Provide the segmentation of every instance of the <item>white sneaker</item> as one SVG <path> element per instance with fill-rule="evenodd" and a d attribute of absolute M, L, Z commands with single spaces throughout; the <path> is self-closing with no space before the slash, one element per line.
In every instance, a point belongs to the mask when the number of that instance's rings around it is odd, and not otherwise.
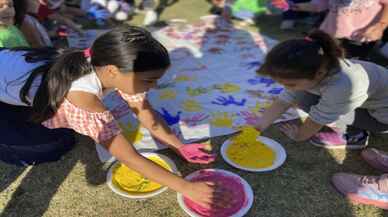
<path fill-rule="evenodd" d="M 280 29 L 284 30 L 288 30 L 293 29 L 295 25 L 295 21 L 291 20 L 286 20 L 282 21 L 282 22 L 280 26 Z"/>
<path fill-rule="evenodd" d="M 147 12 L 146 10 L 145 17 L 143 23 L 144 26 L 149 26 L 153 24 L 158 20 L 158 16 L 156 12 L 153 10 L 148 10 Z"/>

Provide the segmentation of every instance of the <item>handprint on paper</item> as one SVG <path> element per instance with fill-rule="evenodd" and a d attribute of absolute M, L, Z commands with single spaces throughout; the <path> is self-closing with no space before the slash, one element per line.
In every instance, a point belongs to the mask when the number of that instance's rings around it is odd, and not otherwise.
<path fill-rule="evenodd" d="M 197 101 L 190 99 L 189 100 L 185 100 L 182 105 L 183 109 L 188 112 L 198 112 L 202 111 L 202 107 Z"/>
<path fill-rule="evenodd" d="M 194 78 L 186 75 L 178 75 L 180 76 L 175 77 L 175 81 L 177 82 L 181 82 L 192 81 L 194 80 Z"/>
<path fill-rule="evenodd" d="M 256 105 L 253 107 L 249 107 L 250 111 L 254 113 L 260 113 L 264 112 L 264 110 L 270 106 L 271 106 L 272 103 L 268 102 L 260 103 L 261 102 L 256 102 Z"/>
<path fill-rule="evenodd" d="M 227 97 L 220 96 L 216 98 L 216 100 L 211 102 L 212 104 L 225 106 L 232 105 L 240 106 L 244 106 L 246 102 L 246 99 L 244 98 L 240 101 L 236 101 L 236 99 L 231 95 L 230 95 Z"/>
<path fill-rule="evenodd" d="M 188 95 L 193 97 L 208 93 L 209 91 L 209 89 L 201 87 L 195 88 L 188 87 L 187 86 L 186 91 Z"/>
<path fill-rule="evenodd" d="M 267 92 L 274 95 L 278 95 L 285 89 L 283 88 L 272 88 L 272 89 Z"/>
<path fill-rule="evenodd" d="M 164 108 L 162 108 L 162 112 L 157 111 L 159 115 L 161 115 L 168 125 L 171 126 L 175 124 L 179 123 L 180 119 L 180 116 L 182 112 L 180 111 L 178 111 L 176 115 L 173 115 L 170 113 Z"/>
<path fill-rule="evenodd" d="M 224 93 L 231 93 L 240 91 L 240 86 L 230 83 L 227 83 L 223 84 L 217 84 L 213 86 L 213 88 L 219 90 Z"/>
<path fill-rule="evenodd" d="M 214 112 L 216 113 L 212 113 L 212 118 L 210 122 L 212 126 L 222 128 L 231 128 L 233 127 L 234 115 L 232 115 L 226 112 Z"/>
<path fill-rule="evenodd" d="M 261 66 L 262 63 L 259 61 L 252 61 L 254 62 L 250 62 L 245 65 L 247 68 L 247 70 L 256 69 L 260 68 L 258 67 Z"/>
<path fill-rule="evenodd" d="M 196 114 L 190 117 L 182 118 L 182 122 L 188 126 L 194 126 L 209 118 L 209 115 L 203 113 L 200 113 Z"/>
<path fill-rule="evenodd" d="M 167 90 L 162 90 L 160 93 L 159 97 L 161 98 L 159 99 L 166 100 L 170 100 L 175 99 L 177 95 L 175 91 L 171 89 L 165 89 Z"/>
<path fill-rule="evenodd" d="M 256 77 L 258 78 L 253 78 L 248 80 L 248 83 L 252 85 L 263 84 L 267 87 L 271 86 L 271 85 L 275 84 L 275 81 L 273 79 L 269 78 L 261 77 Z"/>
<path fill-rule="evenodd" d="M 259 118 L 260 120 L 260 116 L 257 116 L 259 115 L 255 113 L 250 111 L 242 111 L 238 114 L 244 118 L 245 122 L 245 124 L 250 125 L 251 125 L 255 126 L 258 122 Z"/>

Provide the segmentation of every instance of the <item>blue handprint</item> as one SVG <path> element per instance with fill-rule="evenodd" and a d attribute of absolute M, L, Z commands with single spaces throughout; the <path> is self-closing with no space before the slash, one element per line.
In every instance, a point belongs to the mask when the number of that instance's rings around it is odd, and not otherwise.
<path fill-rule="evenodd" d="M 272 89 L 268 91 L 268 93 L 276 95 L 280 94 L 283 90 L 283 88 L 272 88 Z"/>
<path fill-rule="evenodd" d="M 275 81 L 273 79 L 269 78 L 260 78 L 260 83 L 267 85 L 265 86 L 268 87 L 275 83 Z"/>
<path fill-rule="evenodd" d="M 169 126 L 179 123 L 180 119 L 180 116 L 182 112 L 180 111 L 177 112 L 177 115 L 174 116 L 169 113 L 165 108 L 162 108 L 162 112 L 157 111 L 158 114 L 161 115 Z"/>
<path fill-rule="evenodd" d="M 249 70 L 257 68 L 262 64 L 260 61 L 252 61 L 254 62 L 250 62 L 246 64 L 247 69 Z"/>
<path fill-rule="evenodd" d="M 256 85 L 262 83 L 263 85 L 264 83 L 266 87 L 268 87 L 275 83 L 275 82 L 273 79 L 269 78 L 262 77 L 264 78 L 257 78 L 259 77 L 256 78 L 248 79 L 248 83 L 252 85 Z"/>
<path fill-rule="evenodd" d="M 239 102 L 236 101 L 233 96 L 229 95 L 227 98 L 222 96 L 216 98 L 216 101 L 212 101 L 211 103 L 217 105 L 221 105 L 226 106 L 231 105 L 244 106 L 246 102 L 246 99 L 243 99 Z"/>

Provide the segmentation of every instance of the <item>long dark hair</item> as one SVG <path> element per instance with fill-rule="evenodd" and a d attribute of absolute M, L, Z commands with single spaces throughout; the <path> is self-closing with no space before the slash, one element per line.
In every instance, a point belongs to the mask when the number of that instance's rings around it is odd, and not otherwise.
<path fill-rule="evenodd" d="M 33 101 L 32 105 L 33 113 L 32 121 L 37 122 L 45 121 L 53 116 L 63 101 L 69 90 L 73 81 L 92 72 L 94 66 L 99 66 L 114 65 L 123 73 L 133 72 L 136 73 L 143 73 L 168 68 L 170 64 L 168 52 L 157 40 L 153 38 L 149 32 L 139 27 L 130 26 L 116 28 L 104 34 L 95 40 L 91 48 L 91 56 L 89 61 L 85 56 L 83 50 L 75 49 L 56 50 L 52 48 L 34 49 L 30 49 L 25 55 L 26 61 L 31 62 L 45 61 L 46 63 L 34 69 L 26 81 L 20 92 L 20 98 L 24 103 L 29 104 L 28 95 L 29 91 L 34 80 L 40 76 L 41 82 Z"/>
<path fill-rule="evenodd" d="M 25 16 L 27 13 L 27 1 L 25 0 L 13 0 L 13 3 L 15 11 L 15 15 L 14 20 L 15 24 L 17 27 L 21 27 L 23 23 Z"/>
<path fill-rule="evenodd" d="M 305 38 L 288 40 L 280 43 L 273 48 L 271 50 L 267 55 L 264 63 L 258 71 L 259 74 L 286 79 L 314 79 L 320 71 L 318 70 L 322 69 L 329 73 L 335 73 L 335 69 L 340 68 L 340 59 L 344 57 L 344 52 L 337 41 L 325 32 L 318 30 L 316 30 L 309 33 Z"/>

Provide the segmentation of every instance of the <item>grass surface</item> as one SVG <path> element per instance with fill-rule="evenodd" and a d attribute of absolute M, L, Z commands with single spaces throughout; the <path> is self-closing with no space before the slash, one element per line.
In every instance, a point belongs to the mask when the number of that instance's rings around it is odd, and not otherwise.
<path fill-rule="evenodd" d="M 115 217 L 175 217 L 186 216 L 179 207 L 176 200 L 176 193 L 170 190 L 160 195 L 150 199 L 141 201 L 134 201 L 126 199 L 115 194 L 104 184 L 106 171 L 97 158 L 94 146 L 89 140 L 83 138 L 76 147 L 60 161 L 22 169 L 0 163 L 0 217 L 74 217 L 78 216 Z M 254 204 L 247 216 L 254 217 L 284 217 L 288 216 L 297 217 L 373 217 L 388 216 L 382 210 L 369 206 L 357 205 L 351 205 L 333 189 L 329 182 L 333 173 L 340 172 L 352 172 L 362 174 L 380 174 L 372 169 L 360 158 L 359 152 L 355 151 L 349 152 L 342 151 L 330 152 L 320 148 L 316 148 L 306 143 L 294 143 L 289 141 L 273 127 L 263 134 L 278 141 L 283 144 L 288 154 L 287 162 L 278 170 L 268 173 L 249 173 L 236 170 L 224 163 L 220 157 L 214 164 L 208 166 L 190 165 L 182 161 L 171 152 L 167 151 L 162 152 L 174 160 L 183 175 L 202 168 L 223 168 L 239 174 L 249 182 L 254 190 L 255 199 Z M 200 0 L 181 0 L 163 10 L 161 19 L 185 18 L 189 21 L 195 21 L 199 16 L 206 15 L 210 7 L 206 1 Z M 267 16 L 258 18 L 258 27 L 247 27 L 252 31 L 258 31 L 277 39 L 284 39 L 298 35 L 303 30 L 303 26 L 295 32 L 282 32 L 278 29 L 280 18 L 276 16 Z M 381 137 L 372 137 L 370 146 L 388 150 L 386 146 L 388 139 Z M 226 137 L 219 137 L 210 141 L 217 151 Z M 139 16 L 132 21 L 139 24 L 143 17 Z"/>

